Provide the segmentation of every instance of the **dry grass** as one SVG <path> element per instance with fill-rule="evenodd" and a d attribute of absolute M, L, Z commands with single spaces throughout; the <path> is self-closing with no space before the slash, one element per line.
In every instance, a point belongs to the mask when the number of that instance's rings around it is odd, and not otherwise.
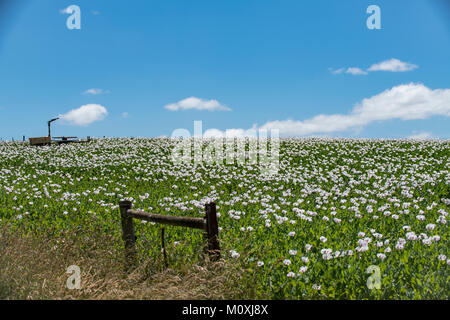
<path fill-rule="evenodd" d="M 125 273 L 122 249 L 114 249 L 114 240 L 102 234 L 96 237 L 84 235 L 78 231 L 67 232 L 61 236 L 43 236 L 39 238 L 3 227 L 0 231 L 0 299 L 182 299 L 255 299 L 254 289 L 248 287 L 249 280 L 244 278 L 245 273 L 239 265 L 235 265 L 222 261 L 215 263 L 205 263 L 201 265 L 179 266 L 163 270 L 161 261 L 144 260 L 139 263 L 139 267 Z M 70 265 L 78 265 L 81 270 L 81 289 L 70 290 L 65 286 L 69 275 L 65 272 Z"/>

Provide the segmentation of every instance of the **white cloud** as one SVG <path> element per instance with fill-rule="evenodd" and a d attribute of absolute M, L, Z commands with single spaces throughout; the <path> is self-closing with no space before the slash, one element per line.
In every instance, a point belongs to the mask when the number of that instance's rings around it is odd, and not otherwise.
<path fill-rule="evenodd" d="M 421 132 L 417 133 L 414 133 L 406 138 L 409 138 L 407 139 L 421 140 L 432 139 L 433 137 L 432 133 L 428 132 Z"/>
<path fill-rule="evenodd" d="M 165 106 L 166 109 L 171 111 L 186 110 L 193 109 L 197 110 L 218 111 L 231 111 L 231 109 L 221 104 L 216 100 L 206 100 L 194 97 L 190 97 L 180 101 L 176 103 L 169 104 Z"/>
<path fill-rule="evenodd" d="M 107 109 L 103 106 L 96 104 L 88 104 L 80 107 L 76 109 L 73 109 L 67 113 L 63 115 L 59 115 L 60 119 L 61 119 L 73 125 L 81 126 L 85 126 L 90 124 L 96 121 L 100 121 L 104 119 L 108 114 Z"/>
<path fill-rule="evenodd" d="M 418 68 L 418 66 L 410 63 L 403 62 L 397 59 L 392 59 L 383 61 L 379 63 L 374 64 L 366 70 L 356 67 L 342 68 L 338 69 L 328 68 L 332 74 L 341 74 L 343 73 L 355 75 L 366 75 L 370 72 L 377 71 L 403 72 L 410 71 Z"/>
<path fill-rule="evenodd" d="M 337 69 L 329 68 L 329 71 L 333 74 L 343 74 L 343 73 L 355 75 L 365 75 L 369 74 L 365 71 L 359 68 L 355 67 L 351 67 L 347 68 L 341 68 Z"/>
<path fill-rule="evenodd" d="M 329 134 L 351 130 L 358 130 L 371 123 L 377 121 L 386 121 L 395 119 L 402 120 L 414 120 L 425 119 L 435 116 L 439 116 L 450 117 L 450 89 L 438 89 L 432 90 L 422 84 L 411 83 L 393 87 L 369 98 L 364 99 L 359 103 L 356 104 L 351 112 L 347 114 L 321 114 L 311 118 L 302 121 L 290 119 L 284 120 L 269 121 L 259 127 L 255 125 L 250 129 L 234 129 L 228 130 L 233 136 L 252 136 L 256 130 L 261 129 L 269 131 L 275 129 L 279 130 L 280 136 L 305 136 Z M 208 129 L 204 135 L 213 137 L 223 135 L 223 131 L 215 129 Z"/>
<path fill-rule="evenodd" d="M 83 94 L 99 95 L 100 94 L 109 93 L 109 91 L 107 90 L 105 90 L 97 88 L 91 88 L 93 89 L 89 89 L 83 92 Z"/>
<path fill-rule="evenodd" d="M 450 116 L 450 89 L 438 89 L 432 90 L 422 84 L 412 83 L 408 84 L 396 86 L 370 98 L 364 99 L 361 103 L 356 105 L 354 113 L 365 118 L 370 121 L 395 119 L 410 120 L 425 119 L 435 115 Z"/>
<path fill-rule="evenodd" d="M 289 120 L 268 122 L 260 128 L 267 129 L 278 129 L 282 135 L 300 136 L 321 133 L 329 133 L 349 130 L 363 127 L 374 121 L 384 121 L 393 119 L 410 120 L 426 119 L 430 117 L 439 115 L 449 117 L 450 115 L 450 89 L 440 89 L 432 90 L 422 84 L 416 84 L 413 83 L 394 87 L 374 96 L 364 99 L 360 103 L 356 104 L 352 111 L 348 114 L 344 114 L 318 115 L 312 118 L 301 121 Z"/>
<path fill-rule="evenodd" d="M 350 67 L 349 69 L 348 67 L 346 71 L 344 71 L 348 74 L 357 75 L 365 75 L 369 74 L 365 71 L 359 68 L 355 67 Z"/>
<path fill-rule="evenodd" d="M 401 72 L 410 71 L 415 69 L 419 67 L 418 66 L 410 63 L 403 62 L 397 59 L 391 59 L 375 64 L 374 64 L 367 70 L 370 71 L 384 71 L 397 72 Z"/>
<path fill-rule="evenodd" d="M 121 115 L 122 118 L 128 118 L 129 117 L 129 113 L 127 112 L 123 112 Z"/>
<path fill-rule="evenodd" d="M 100 12 L 96 10 L 92 10 L 91 13 L 94 15 L 99 15 L 100 13 Z"/>

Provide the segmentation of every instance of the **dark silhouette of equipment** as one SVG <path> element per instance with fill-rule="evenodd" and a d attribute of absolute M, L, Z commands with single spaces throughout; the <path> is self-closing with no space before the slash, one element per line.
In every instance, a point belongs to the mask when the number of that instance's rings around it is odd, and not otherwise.
<path fill-rule="evenodd" d="M 51 123 L 59 119 L 59 117 L 52 119 L 48 121 L 48 137 L 51 138 Z"/>
<path fill-rule="evenodd" d="M 51 133 L 51 123 L 55 121 L 60 119 L 59 117 L 51 119 L 47 122 L 48 126 L 48 136 L 46 137 L 41 137 L 29 138 L 30 145 L 33 146 L 38 146 L 51 145 L 52 142 L 59 144 L 76 143 L 83 143 L 90 142 L 90 137 L 87 138 L 87 140 L 80 140 L 79 141 L 77 137 L 54 137 L 54 140 L 52 140 Z"/>

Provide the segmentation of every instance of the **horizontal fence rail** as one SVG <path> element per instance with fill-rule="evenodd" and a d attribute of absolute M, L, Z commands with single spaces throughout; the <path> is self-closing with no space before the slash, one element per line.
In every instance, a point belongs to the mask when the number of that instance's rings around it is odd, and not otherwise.
<path fill-rule="evenodd" d="M 205 219 L 199 218 L 182 217 L 161 215 L 156 214 L 152 214 L 140 211 L 132 210 L 128 210 L 128 215 L 134 218 L 151 222 L 168 225 L 186 227 L 204 230 L 206 231 L 207 225 Z"/>
<path fill-rule="evenodd" d="M 216 261 L 220 259 L 220 247 L 218 239 L 218 225 L 215 201 L 205 205 L 205 217 L 203 218 L 183 217 L 153 214 L 132 209 L 132 203 L 126 200 L 124 201 L 120 201 L 119 206 L 121 215 L 122 229 L 122 237 L 124 241 L 126 256 L 129 261 L 134 262 L 136 261 L 136 250 L 135 246 L 136 242 L 136 238 L 134 230 L 134 224 L 133 219 L 137 219 L 156 223 L 160 224 L 191 228 L 203 230 L 207 239 L 208 247 L 207 251 L 212 261 Z"/>

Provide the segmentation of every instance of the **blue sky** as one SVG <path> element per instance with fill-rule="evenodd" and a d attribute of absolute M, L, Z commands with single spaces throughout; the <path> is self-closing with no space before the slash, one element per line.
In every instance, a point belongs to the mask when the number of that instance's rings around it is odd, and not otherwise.
<path fill-rule="evenodd" d="M 18 0 L 0 7 L 0 137 L 5 139 L 47 135 L 46 121 L 55 116 L 64 115 L 65 119 L 54 123 L 52 135 L 101 136 L 136 136 L 153 137 L 171 134 L 176 128 L 185 128 L 193 132 L 193 120 L 203 120 L 203 130 L 215 128 L 222 131 L 228 129 L 279 128 L 282 135 L 387 138 L 401 138 L 411 136 L 450 138 L 450 6 L 447 0 L 398 0 L 394 1 L 336 0 L 176 0 L 90 1 Z M 69 30 L 65 23 L 70 15 L 61 11 L 71 5 L 78 5 L 81 10 L 81 30 Z M 381 30 L 369 30 L 366 25 L 368 5 L 378 5 L 381 10 Z M 364 74 L 350 74 L 354 67 Z"/>

